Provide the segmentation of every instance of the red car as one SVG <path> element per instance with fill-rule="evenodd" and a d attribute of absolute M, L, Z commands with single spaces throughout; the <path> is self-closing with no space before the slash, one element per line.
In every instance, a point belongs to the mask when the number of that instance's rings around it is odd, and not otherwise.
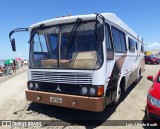
<path fill-rule="evenodd" d="M 148 64 L 159 64 L 160 63 L 160 59 L 154 56 L 145 56 L 145 63 Z"/>
<path fill-rule="evenodd" d="M 160 121 L 160 69 L 159 72 L 155 78 L 152 77 L 154 76 L 148 76 L 147 79 L 151 81 L 153 81 L 153 85 L 152 86 L 149 90 L 148 96 L 147 98 L 147 102 L 146 111 L 147 119 L 152 122 L 158 122 L 159 125 Z"/>

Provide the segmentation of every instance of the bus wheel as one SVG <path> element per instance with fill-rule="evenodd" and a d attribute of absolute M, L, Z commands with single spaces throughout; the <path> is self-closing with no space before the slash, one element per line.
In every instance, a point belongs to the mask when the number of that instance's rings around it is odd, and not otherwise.
<path fill-rule="evenodd" d="M 138 73 L 138 74 L 137 78 L 135 82 L 138 83 L 140 81 L 141 77 L 141 68 Z"/>
<path fill-rule="evenodd" d="M 121 86 L 119 86 L 118 93 L 116 99 L 109 105 L 113 106 L 117 106 L 120 102 L 122 93 Z"/>

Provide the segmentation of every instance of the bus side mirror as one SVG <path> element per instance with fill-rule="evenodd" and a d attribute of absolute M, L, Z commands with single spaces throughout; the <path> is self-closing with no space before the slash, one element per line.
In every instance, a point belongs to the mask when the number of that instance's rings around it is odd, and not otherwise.
<path fill-rule="evenodd" d="M 102 43 L 104 39 L 104 24 L 98 24 L 97 27 L 97 34 L 96 32 L 97 38 L 97 42 L 98 42 Z"/>
<path fill-rule="evenodd" d="M 14 37 L 11 41 L 12 50 L 15 52 L 16 51 L 16 47 L 15 40 Z"/>
<path fill-rule="evenodd" d="M 153 76 L 148 76 L 147 79 L 151 81 L 153 81 Z"/>

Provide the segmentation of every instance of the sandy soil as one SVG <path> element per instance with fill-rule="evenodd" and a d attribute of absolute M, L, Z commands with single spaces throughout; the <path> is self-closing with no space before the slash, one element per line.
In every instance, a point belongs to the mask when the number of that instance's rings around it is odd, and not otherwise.
<path fill-rule="evenodd" d="M 76 128 L 105 128 L 109 129 L 111 128 L 120 129 L 124 129 L 128 128 L 132 129 L 143 129 L 143 128 L 147 129 L 147 127 L 138 126 L 136 127 L 115 126 L 113 127 L 105 126 L 106 120 L 140 120 L 140 121 L 144 119 L 144 112 L 146 104 L 146 99 L 148 90 L 153 83 L 149 81 L 145 78 L 149 75 L 155 76 L 158 70 L 160 70 L 160 65 L 146 65 L 145 67 L 146 71 L 143 73 L 142 78 L 139 83 L 131 86 L 125 94 L 121 103 L 116 107 L 108 107 L 101 113 L 96 113 L 78 110 L 71 109 L 52 106 L 48 105 L 29 102 L 26 101 L 25 94 L 27 78 L 27 72 L 25 67 L 19 70 L 17 74 L 9 77 L 0 77 L 0 104 L 1 102 L 0 111 L 0 120 L 52 120 L 56 126 L 48 127 L 41 127 L 43 128 L 50 128 L 48 129 L 57 128 L 68 128 L 72 129 Z M 92 120 L 101 120 L 91 127 L 86 125 L 89 122 L 95 122 Z M 19 128 L 17 127 L 8 127 L 10 126 L 5 127 L 1 126 L 0 128 L 4 129 L 9 128 Z"/>

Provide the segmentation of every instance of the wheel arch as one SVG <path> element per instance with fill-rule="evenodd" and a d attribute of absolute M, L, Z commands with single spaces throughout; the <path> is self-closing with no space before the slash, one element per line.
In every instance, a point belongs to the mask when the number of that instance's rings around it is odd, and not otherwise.
<path fill-rule="evenodd" d="M 119 87 L 121 87 L 123 93 L 126 89 L 126 77 L 125 76 L 121 76 L 118 81 L 117 86 L 116 97 L 117 99 L 118 95 Z"/>
<path fill-rule="evenodd" d="M 142 71 L 141 65 L 138 69 L 137 76 L 137 78 L 140 74 L 141 77 Z"/>

